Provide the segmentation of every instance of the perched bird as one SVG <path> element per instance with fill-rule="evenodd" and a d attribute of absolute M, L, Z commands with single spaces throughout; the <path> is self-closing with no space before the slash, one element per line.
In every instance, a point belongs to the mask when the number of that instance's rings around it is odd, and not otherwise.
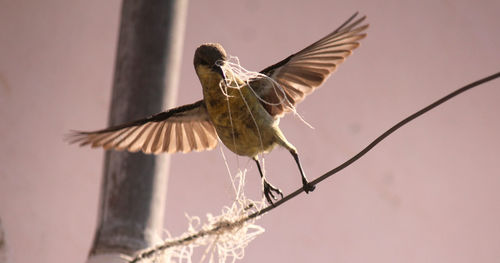
<path fill-rule="evenodd" d="M 204 44 L 197 48 L 194 57 L 194 66 L 203 90 L 203 99 L 192 104 L 182 106 L 139 120 L 101 130 L 89 132 L 75 131 L 71 142 L 107 149 L 126 150 L 133 152 L 140 150 L 147 154 L 183 152 L 210 150 L 216 146 L 219 138 L 225 146 L 238 155 L 250 157 L 255 161 L 263 182 L 264 194 L 268 202 L 272 204 L 282 192 L 268 182 L 264 176 L 257 155 L 271 151 L 277 145 L 285 148 L 292 154 L 299 169 L 305 193 L 313 191 L 315 187 L 308 182 L 300 163 L 296 148 L 287 140 L 278 126 L 280 117 L 286 113 L 295 110 L 294 106 L 323 83 L 337 67 L 359 45 L 358 41 L 367 35 L 363 32 L 368 28 L 368 24 L 362 24 L 366 17 L 356 18 L 357 13 L 352 16 L 336 30 L 302 50 L 273 65 L 266 68 L 259 73 L 243 75 L 240 69 L 229 62 L 227 54 L 220 44 Z"/>

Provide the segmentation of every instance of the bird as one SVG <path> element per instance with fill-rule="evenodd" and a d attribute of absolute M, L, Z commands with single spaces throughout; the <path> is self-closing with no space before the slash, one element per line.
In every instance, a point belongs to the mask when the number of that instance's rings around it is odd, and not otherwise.
<path fill-rule="evenodd" d="M 270 204 L 283 197 L 282 191 L 268 182 L 263 173 L 258 156 L 269 152 L 277 146 L 283 147 L 291 153 L 298 167 L 301 177 L 303 190 L 308 193 L 314 190 L 315 186 L 308 181 L 300 162 L 297 149 L 288 141 L 279 127 L 279 120 L 286 113 L 295 111 L 295 106 L 322 84 L 336 69 L 359 45 L 359 41 L 367 36 L 365 32 L 369 25 L 364 23 L 366 16 L 359 17 L 357 12 L 338 28 L 312 44 L 280 61 L 258 72 L 244 76 L 240 68 L 229 62 L 229 58 L 222 45 L 215 43 L 204 43 L 196 49 L 193 62 L 195 70 L 202 87 L 203 98 L 197 102 L 175 108 L 138 120 L 96 131 L 73 131 L 70 135 L 71 139 L 70 143 L 77 143 L 81 146 L 101 147 L 105 149 L 124 150 L 149 154 L 201 151 L 214 149 L 220 140 L 226 147 L 237 155 L 249 157 L 254 160 L 263 183 L 263 195 Z"/>

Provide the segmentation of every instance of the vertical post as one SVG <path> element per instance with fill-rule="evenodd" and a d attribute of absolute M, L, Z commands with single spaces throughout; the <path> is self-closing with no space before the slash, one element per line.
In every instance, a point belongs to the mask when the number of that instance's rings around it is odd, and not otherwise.
<path fill-rule="evenodd" d="M 7 263 L 7 257 L 6 238 L 5 238 L 2 226 L 2 222 L 0 218 L 0 263 Z"/>
<path fill-rule="evenodd" d="M 175 101 L 180 71 L 180 65 L 187 7 L 187 0 L 151 0 L 147 1 L 123 0 L 118 46 L 117 50 L 111 108 L 109 118 L 109 125 L 115 125 L 150 115 L 172 107 Z M 110 151 L 106 153 L 97 230 L 88 262 L 123 262 L 116 256 L 121 253 L 129 255 L 152 245 L 154 241 L 161 237 L 166 193 L 169 158 L 166 154 L 157 156 L 134 153 Z"/>

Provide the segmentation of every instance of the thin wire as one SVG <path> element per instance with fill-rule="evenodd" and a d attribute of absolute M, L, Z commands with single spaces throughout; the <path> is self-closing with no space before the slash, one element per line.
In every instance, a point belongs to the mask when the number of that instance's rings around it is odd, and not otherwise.
<path fill-rule="evenodd" d="M 357 154 L 345 162 L 309 183 L 311 185 L 315 185 L 336 173 L 342 170 L 363 156 L 379 143 L 391 134 L 406 124 L 441 104 L 462 93 L 468 90 L 487 82 L 500 77 L 500 71 L 494 74 L 474 82 L 454 91 L 413 114 L 393 126 L 377 138 Z M 250 219 L 254 218 L 270 211 L 279 206 L 303 192 L 305 190 L 301 187 L 295 191 L 276 202 L 272 205 L 270 205 L 246 217 Z"/>

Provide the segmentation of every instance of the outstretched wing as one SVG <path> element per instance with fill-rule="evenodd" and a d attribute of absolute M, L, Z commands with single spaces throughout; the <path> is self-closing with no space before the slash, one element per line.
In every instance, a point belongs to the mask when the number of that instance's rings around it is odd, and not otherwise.
<path fill-rule="evenodd" d="M 337 29 L 321 39 L 300 51 L 273 65 L 261 71 L 261 73 L 266 75 L 273 79 L 282 89 L 278 88 L 269 81 L 264 79 L 260 79 L 251 85 L 260 97 L 264 100 L 263 105 L 272 116 L 279 116 L 293 109 L 293 106 L 303 100 L 307 94 L 312 92 L 321 85 L 352 52 L 360 44 L 357 42 L 367 35 L 363 32 L 368 28 L 368 24 L 359 25 L 365 20 L 366 16 L 356 19 L 357 13 L 356 13 Z"/>
<path fill-rule="evenodd" d="M 151 153 L 156 154 L 164 152 L 172 153 L 177 152 L 184 152 L 210 150 L 216 146 L 217 142 L 217 135 L 214 127 L 209 118 L 204 102 L 202 100 L 192 104 L 186 105 L 163 112 L 147 118 L 97 131 L 89 132 L 76 131 L 69 135 L 70 143 L 78 143 L 82 146 L 87 145 L 91 145 L 91 147 L 102 147 L 106 149 L 127 150 L 131 152 L 135 152 L 141 150 L 145 153 L 149 154 Z"/>

